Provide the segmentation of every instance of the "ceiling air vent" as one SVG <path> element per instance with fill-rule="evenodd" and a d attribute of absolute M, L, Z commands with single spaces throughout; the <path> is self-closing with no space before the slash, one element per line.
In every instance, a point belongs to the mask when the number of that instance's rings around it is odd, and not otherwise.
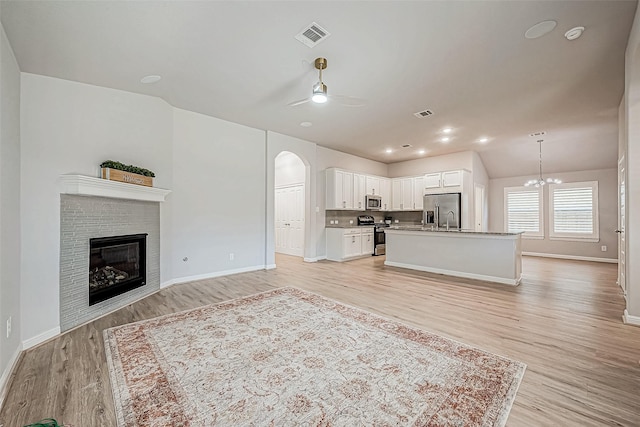
<path fill-rule="evenodd" d="M 330 36 L 330 33 L 315 22 L 313 22 L 302 30 L 300 33 L 295 36 L 295 38 L 307 46 L 312 48 Z"/>
<path fill-rule="evenodd" d="M 423 118 L 428 116 L 433 115 L 433 111 L 428 109 L 426 110 L 425 110 L 414 113 L 415 116 L 419 118 Z"/>
<path fill-rule="evenodd" d="M 530 137 L 538 137 L 543 136 L 547 133 L 544 131 L 541 131 L 537 132 L 529 134 Z"/>

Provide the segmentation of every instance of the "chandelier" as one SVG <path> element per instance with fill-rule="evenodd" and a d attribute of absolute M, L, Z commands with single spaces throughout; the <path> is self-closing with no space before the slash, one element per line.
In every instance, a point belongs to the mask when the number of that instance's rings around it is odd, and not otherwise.
<path fill-rule="evenodd" d="M 534 186 L 538 188 L 548 183 L 551 184 L 560 184 L 562 181 L 556 178 L 551 178 L 543 179 L 542 174 L 542 156 L 541 149 L 543 140 L 541 139 L 537 141 L 539 144 L 539 177 L 528 181 L 523 185 L 527 186 Z"/>

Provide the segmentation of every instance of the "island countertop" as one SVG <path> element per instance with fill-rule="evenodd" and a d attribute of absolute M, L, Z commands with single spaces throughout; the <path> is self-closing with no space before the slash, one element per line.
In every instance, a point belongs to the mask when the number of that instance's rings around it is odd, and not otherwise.
<path fill-rule="evenodd" d="M 479 231 L 472 230 L 468 229 L 454 229 L 452 228 L 448 230 L 444 228 L 436 228 L 428 226 L 416 225 L 405 225 L 401 226 L 391 226 L 384 229 L 386 230 L 411 231 L 435 233 L 462 234 L 471 234 L 493 236 L 517 236 L 522 234 L 522 232 L 515 233 L 505 232 Z"/>

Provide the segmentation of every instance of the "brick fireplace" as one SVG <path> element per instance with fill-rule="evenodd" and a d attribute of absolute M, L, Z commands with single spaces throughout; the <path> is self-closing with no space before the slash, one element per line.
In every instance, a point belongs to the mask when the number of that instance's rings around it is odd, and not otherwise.
<path fill-rule="evenodd" d="M 60 330 L 66 331 L 138 300 L 160 289 L 160 203 L 170 191 L 154 188 L 142 189 L 135 185 L 111 182 L 96 178 L 77 176 L 64 176 L 60 204 Z M 115 290 L 103 291 L 107 285 L 115 285 Z M 92 281 L 97 281 L 99 285 L 90 286 L 90 269 Z M 100 287 L 97 293 L 91 292 L 90 287 Z M 136 255 L 142 244 L 144 251 Z M 120 286 L 127 281 L 130 286 Z"/>

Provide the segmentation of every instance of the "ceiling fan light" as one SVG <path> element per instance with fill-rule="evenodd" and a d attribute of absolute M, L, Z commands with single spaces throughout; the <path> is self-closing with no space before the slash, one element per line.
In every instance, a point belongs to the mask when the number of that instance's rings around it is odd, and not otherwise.
<path fill-rule="evenodd" d="M 312 101 L 316 103 L 323 103 L 327 102 L 327 86 L 321 82 L 318 82 L 313 88 Z"/>

